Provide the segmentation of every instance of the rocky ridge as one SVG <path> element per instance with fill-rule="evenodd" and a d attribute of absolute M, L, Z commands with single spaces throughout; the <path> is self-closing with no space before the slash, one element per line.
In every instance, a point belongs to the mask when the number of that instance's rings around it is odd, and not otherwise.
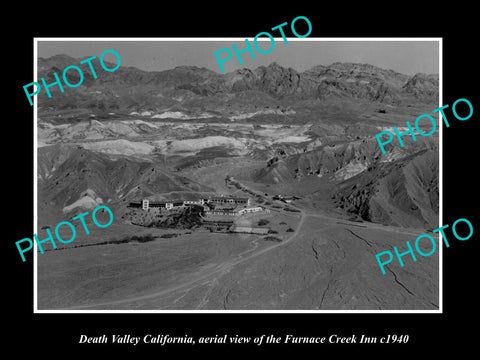
<path fill-rule="evenodd" d="M 300 101 L 326 102 L 340 98 L 355 99 L 396 105 L 411 101 L 434 102 L 438 100 L 438 75 L 417 74 L 413 77 L 366 64 L 344 63 L 335 63 L 329 66 L 318 65 L 306 71 L 302 72 L 273 63 L 268 66 L 261 66 L 253 70 L 241 69 L 225 74 L 219 74 L 210 70 L 193 66 L 180 66 L 173 69 L 157 72 L 147 72 L 131 67 L 121 67 L 114 72 L 106 72 L 96 63 L 98 78 L 94 80 L 86 67 L 83 84 L 73 89 L 66 87 L 64 93 L 60 93 L 57 86 L 51 88 L 52 98 L 48 98 L 44 91 L 39 94 L 39 116 L 47 115 L 53 110 L 84 110 L 85 114 L 104 115 L 111 113 L 151 112 L 160 113 L 180 111 L 190 113 L 193 117 L 209 111 L 218 116 L 228 117 L 229 113 L 239 108 L 245 112 L 252 112 L 259 108 L 274 108 L 278 105 L 283 106 L 294 106 Z M 47 59 L 38 58 L 38 78 L 44 77 L 47 83 L 55 82 L 54 73 L 61 74 L 64 68 L 82 61 L 63 55 L 58 55 Z M 78 74 L 69 72 L 67 77 L 72 84 L 78 82 Z"/>

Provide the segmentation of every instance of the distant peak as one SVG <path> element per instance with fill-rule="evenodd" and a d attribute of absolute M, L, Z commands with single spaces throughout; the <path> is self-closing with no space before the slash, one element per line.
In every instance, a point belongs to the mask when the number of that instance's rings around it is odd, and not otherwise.
<path fill-rule="evenodd" d="M 283 67 L 281 66 L 277 63 L 277 62 L 273 62 L 269 64 L 268 67 Z"/>
<path fill-rule="evenodd" d="M 331 63 L 330 67 L 339 68 L 362 68 L 373 69 L 377 68 L 376 66 L 369 64 L 362 63 L 346 62 L 336 62 L 332 64 Z"/>
<path fill-rule="evenodd" d="M 418 72 L 420 73 L 417 73 L 412 77 L 417 78 L 423 78 L 425 79 L 438 78 L 438 74 L 429 74 Z"/>
<path fill-rule="evenodd" d="M 50 61 L 72 61 L 76 59 L 66 54 L 58 54 L 47 58 L 38 57 L 41 59 L 45 61 L 47 60 Z"/>
<path fill-rule="evenodd" d="M 212 72 L 212 71 L 204 67 L 200 67 L 192 65 L 193 66 L 185 65 L 180 65 L 182 66 L 177 66 L 173 69 L 175 70 L 188 71 L 195 71 L 200 72 L 198 71 L 207 72 Z"/>
<path fill-rule="evenodd" d="M 277 72 L 286 70 L 288 69 L 280 65 L 276 62 L 272 62 L 267 66 L 262 65 L 257 68 L 256 71 L 260 71 Z M 289 68 L 289 70 L 294 70 L 290 68 Z"/>
<path fill-rule="evenodd" d="M 173 69 L 175 69 L 184 70 L 182 69 L 189 70 L 195 70 L 200 69 L 200 68 L 194 65 L 179 65 L 181 66 L 177 66 Z"/>

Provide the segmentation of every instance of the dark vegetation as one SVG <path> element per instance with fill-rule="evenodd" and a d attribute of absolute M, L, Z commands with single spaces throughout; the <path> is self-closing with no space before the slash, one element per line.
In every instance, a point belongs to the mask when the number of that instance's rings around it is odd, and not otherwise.
<path fill-rule="evenodd" d="M 74 246 L 61 248 L 51 249 L 46 249 L 43 251 L 61 250 L 79 248 L 83 247 L 96 246 L 116 244 L 123 244 L 132 242 L 143 243 L 150 242 L 155 240 L 159 238 L 172 238 L 180 236 L 182 234 L 174 233 L 169 233 L 159 236 L 155 236 L 151 234 L 142 235 L 138 236 L 136 235 L 129 237 L 125 237 L 121 239 L 113 239 L 102 242 L 97 243 L 85 244 L 81 244 Z"/>
<path fill-rule="evenodd" d="M 177 209 L 159 214 L 141 210 L 132 210 L 126 217 L 130 216 L 132 224 L 148 227 L 184 229 L 190 229 L 198 227 L 202 225 L 203 207 L 196 205 L 192 205 L 187 207 Z"/>
<path fill-rule="evenodd" d="M 282 239 L 279 238 L 274 236 L 267 236 L 263 238 L 265 241 L 282 242 Z"/>
<path fill-rule="evenodd" d="M 153 221 L 151 226 L 162 228 L 170 228 L 185 229 L 189 229 L 201 226 L 202 222 L 201 215 L 203 215 L 203 207 L 195 205 L 187 207 L 182 211 L 170 214 L 160 218 Z"/>

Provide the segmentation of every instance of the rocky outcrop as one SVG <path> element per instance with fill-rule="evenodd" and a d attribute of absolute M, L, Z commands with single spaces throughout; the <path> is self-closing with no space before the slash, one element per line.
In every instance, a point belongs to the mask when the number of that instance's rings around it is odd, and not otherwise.
<path fill-rule="evenodd" d="M 358 215 L 363 219 L 369 221 L 397 226 L 421 228 L 438 228 L 439 181 L 438 176 L 438 153 L 430 150 L 424 150 L 419 153 L 396 161 L 385 163 L 378 163 L 370 167 L 364 175 L 346 181 L 333 196 L 334 200 L 339 207 L 350 213 Z"/>
<path fill-rule="evenodd" d="M 433 99 L 438 99 L 439 90 L 439 80 L 438 75 L 429 75 L 418 73 L 409 79 L 402 88 L 404 91 L 415 96 L 417 98 L 422 100 Z"/>

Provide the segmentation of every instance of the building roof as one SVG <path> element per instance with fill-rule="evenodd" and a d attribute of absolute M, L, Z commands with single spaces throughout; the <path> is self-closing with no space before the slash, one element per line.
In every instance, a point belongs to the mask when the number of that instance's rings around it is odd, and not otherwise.
<path fill-rule="evenodd" d="M 248 198 L 243 198 L 228 196 L 221 197 L 217 196 L 218 197 L 211 197 L 206 200 L 235 200 L 235 201 L 239 200 L 248 201 Z"/>
<path fill-rule="evenodd" d="M 204 197 L 200 196 L 200 197 L 184 199 L 180 200 L 181 199 L 170 200 L 152 201 L 148 199 L 142 199 L 141 204 L 144 200 L 148 200 L 150 205 L 165 205 L 166 203 L 170 203 L 177 204 L 182 203 L 185 201 L 190 201 L 201 202 L 202 200 L 207 201 L 211 200 L 212 201 L 227 201 L 231 200 L 235 201 L 248 202 L 249 198 L 239 197 L 228 196 L 224 196 Z"/>

